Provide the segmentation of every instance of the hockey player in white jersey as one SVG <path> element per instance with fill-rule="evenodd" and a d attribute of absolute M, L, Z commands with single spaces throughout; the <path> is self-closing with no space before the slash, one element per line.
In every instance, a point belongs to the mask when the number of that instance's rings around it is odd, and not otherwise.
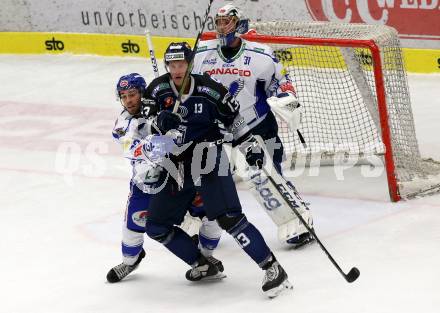
<path fill-rule="evenodd" d="M 248 19 L 244 18 L 240 10 L 232 4 L 227 4 L 218 10 L 215 19 L 217 34 L 217 40 L 200 41 L 194 62 L 193 73 L 208 73 L 211 77 L 220 82 L 229 89 L 229 93 L 237 99 L 240 104 L 240 113 L 245 119 L 253 135 L 261 136 L 272 155 L 274 166 L 278 172 L 282 172 L 281 166 L 284 151 L 278 132 L 277 122 L 268 103 L 288 103 L 290 107 L 300 107 L 289 75 L 284 73 L 282 66 L 278 61 L 270 47 L 261 43 L 251 42 L 243 39 L 239 36 L 248 32 Z M 266 190 L 263 195 L 260 183 L 253 180 L 254 185 L 253 192 L 268 214 L 278 227 L 278 236 L 280 240 L 284 241 L 298 248 L 314 239 L 287 205 L 278 205 L 278 200 L 272 201 L 277 207 L 270 207 L 267 198 L 267 194 L 278 194 L 274 191 Z M 313 222 L 312 217 L 306 203 L 300 200 L 302 206 L 300 210 L 302 215 L 312 228 Z M 293 114 L 299 115 L 299 109 Z M 289 182 L 290 186 L 294 189 L 293 184 Z"/>
<path fill-rule="evenodd" d="M 124 109 L 117 119 L 112 133 L 115 140 L 121 144 L 125 157 L 131 160 L 133 174 L 130 183 L 130 189 L 123 223 L 121 248 L 124 261 L 110 270 L 107 275 L 107 280 L 111 283 L 118 282 L 135 270 L 146 254 L 143 248 L 145 228 L 151 191 L 155 188 L 161 169 L 155 164 L 145 159 L 138 159 L 133 157 L 133 150 L 142 139 L 151 134 L 152 118 L 155 114 L 152 109 L 141 96 L 146 89 L 146 83 L 143 77 L 135 72 L 124 76 L 119 79 L 116 87 L 117 95 Z M 212 256 L 213 251 L 217 246 L 222 230 L 215 221 L 208 221 L 203 215 L 203 200 L 197 195 L 189 209 L 195 216 L 203 219 L 203 223 L 192 223 L 200 227 L 199 234 L 199 248 L 204 256 L 217 266 L 220 272 L 223 272 L 223 264 Z M 189 215 L 187 219 L 192 220 Z"/>

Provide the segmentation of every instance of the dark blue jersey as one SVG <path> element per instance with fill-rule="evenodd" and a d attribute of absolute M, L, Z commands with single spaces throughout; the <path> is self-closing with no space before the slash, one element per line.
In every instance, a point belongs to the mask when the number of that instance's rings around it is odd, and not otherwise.
<path fill-rule="evenodd" d="M 196 143 L 206 141 L 214 141 L 223 137 L 220 132 L 219 122 L 223 123 L 227 128 L 231 125 L 238 114 L 239 108 L 238 104 L 225 87 L 212 79 L 207 75 L 191 75 L 190 89 L 188 95 L 183 96 L 179 107 L 177 113 L 182 117 L 182 121 L 178 128 L 183 135 L 182 144 L 190 142 Z M 178 95 L 178 91 L 173 83 L 169 74 L 165 74 L 155 79 L 150 83 L 145 92 L 144 97 L 154 101 L 158 107 L 158 111 L 167 110 L 172 111 Z"/>

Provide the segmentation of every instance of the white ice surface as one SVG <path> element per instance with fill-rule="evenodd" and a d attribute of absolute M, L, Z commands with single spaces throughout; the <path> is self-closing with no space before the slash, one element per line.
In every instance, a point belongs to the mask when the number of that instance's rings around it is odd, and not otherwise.
<path fill-rule="evenodd" d="M 362 178 L 359 169 L 344 170 L 344 180 L 338 181 L 332 168 L 321 169 L 318 176 L 310 176 L 308 171 L 294 179 L 304 196 L 311 203 L 318 235 L 345 271 L 356 265 L 361 271 L 360 279 L 352 284 L 346 283 L 317 245 L 298 251 L 289 250 L 277 241 L 275 227 L 243 185 L 239 184 L 239 193 L 247 216 L 261 231 L 288 273 L 294 285 L 294 291 L 273 300 L 267 300 L 259 288 L 263 273 L 238 247 L 228 235 L 224 235 L 216 255 L 223 260 L 227 277 L 222 283 L 194 284 L 185 280 L 184 273 L 189 267 L 159 244 L 147 238 L 145 245 L 147 256 L 137 271 L 119 284 L 106 284 L 105 275 L 109 269 L 120 262 L 120 228 L 128 191 L 129 167 L 122 159 L 118 147 L 112 141 L 110 132 L 120 108 L 114 97 L 114 86 L 120 75 L 135 71 L 152 78 L 150 63 L 138 59 L 83 56 L 24 56 L 0 55 L 0 262 L 1 275 L 0 292 L 0 312 L 106 312 L 216 312 L 387 313 L 440 312 L 440 195 L 394 204 L 389 202 L 385 177 Z M 439 75 L 411 75 L 409 79 L 417 133 L 422 154 L 440 160 L 440 122 Z"/>

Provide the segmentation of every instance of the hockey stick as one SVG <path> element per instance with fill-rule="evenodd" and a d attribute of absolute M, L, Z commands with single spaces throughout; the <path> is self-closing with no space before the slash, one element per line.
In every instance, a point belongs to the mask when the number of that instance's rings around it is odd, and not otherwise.
<path fill-rule="evenodd" d="M 145 32 L 148 48 L 149 48 L 150 58 L 153 70 L 154 76 L 157 78 L 159 76 L 159 72 L 156 58 L 155 56 L 154 47 L 152 43 L 150 32 L 151 31 L 147 28 Z"/>
<path fill-rule="evenodd" d="M 159 77 L 160 75 L 158 68 L 156 56 L 155 58 L 155 52 L 153 44 L 151 38 L 150 30 L 147 28 L 146 27 L 145 34 L 146 38 L 148 47 L 149 49 L 150 58 L 155 78 Z M 156 123 L 153 123 L 151 124 L 159 134 L 163 134 L 162 133 Z"/>
<path fill-rule="evenodd" d="M 205 13 L 204 19 L 200 30 L 196 38 L 196 39 L 190 61 L 188 64 L 188 67 L 185 73 L 184 79 L 183 80 L 182 85 L 179 91 L 178 97 L 174 105 L 173 109 L 173 113 L 177 113 L 178 107 L 180 106 L 182 95 L 185 89 L 188 82 L 194 61 L 195 56 L 197 49 L 197 47 L 206 24 L 213 0 L 209 0 L 209 3 Z"/>
<path fill-rule="evenodd" d="M 308 224 L 301 215 L 296 208 L 298 205 L 294 199 L 299 197 L 295 195 L 296 191 L 294 186 L 290 187 L 287 183 L 285 179 L 275 170 L 273 166 L 273 162 L 271 158 L 267 153 L 265 148 L 266 162 L 270 166 L 270 170 L 267 169 L 267 165 L 262 167 L 262 169 L 268 178 L 277 190 L 281 196 L 286 202 L 301 222 L 305 227 L 313 236 L 316 240 L 320 247 L 325 253 L 332 263 L 337 269 L 347 282 L 351 283 L 355 281 L 359 276 L 360 272 L 358 268 L 354 267 L 346 274 L 341 268 L 319 239 L 314 230 L 315 229 L 310 228 Z M 261 148 L 265 147 L 263 140 L 260 136 L 255 136 Z M 290 194 L 293 190 L 294 195 Z"/>

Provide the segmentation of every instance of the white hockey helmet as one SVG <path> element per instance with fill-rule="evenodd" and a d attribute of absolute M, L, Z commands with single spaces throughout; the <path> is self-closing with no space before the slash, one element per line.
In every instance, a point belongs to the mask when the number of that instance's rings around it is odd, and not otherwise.
<path fill-rule="evenodd" d="M 229 3 L 219 9 L 215 17 L 215 21 L 217 33 L 217 38 L 219 39 L 222 46 L 228 46 L 237 38 L 236 33 L 240 34 L 244 34 L 248 31 L 249 25 L 249 19 L 245 18 L 240 9 L 231 3 Z"/>

